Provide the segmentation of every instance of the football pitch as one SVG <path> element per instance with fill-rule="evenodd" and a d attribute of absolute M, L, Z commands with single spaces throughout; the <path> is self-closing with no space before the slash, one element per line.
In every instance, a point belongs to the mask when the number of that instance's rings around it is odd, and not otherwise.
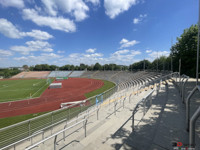
<path fill-rule="evenodd" d="M 20 79 L 18 80 L 0 80 L 0 102 L 3 102 L 20 100 L 32 98 L 39 97 L 49 85 L 49 84 L 47 81 L 47 79 Z M 50 79 L 51 81 L 53 80 L 51 79 Z"/>

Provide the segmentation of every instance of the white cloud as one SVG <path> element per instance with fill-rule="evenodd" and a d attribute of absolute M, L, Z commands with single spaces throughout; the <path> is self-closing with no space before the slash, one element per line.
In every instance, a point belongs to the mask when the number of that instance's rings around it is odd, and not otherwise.
<path fill-rule="evenodd" d="M 106 11 L 105 13 L 112 19 L 113 19 L 121 13 L 128 10 L 130 7 L 137 4 L 138 0 L 104 0 L 104 6 Z"/>
<path fill-rule="evenodd" d="M 36 24 L 40 26 L 47 26 L 53 29 L 58 30 L 64 31 L 67 32 L 74 32 L 76 31 L 76 27 L 73 21 L 70 20 L 66 18 L 61 17 L 57 17 L 45 16 L 39 15 L 37 11 L 33 9 L 23 9 L 22 14 L 23 14 L 23 18 L 26 20 L 30 20 L 34 22 Z"/>
<path fill-rule="evenodd" d="M 61 58 L 63 57 L 54 53 L 42 53 L 42 54 L 38 56 L 30 55 L 32 56 L 23 57 L 25 56 L 19 57 L 15 57 L 14 60 L 17 61 L 24 63 L 25 62 L 30 65 L 40 64 L 41 63 L 45 63 L 52 64 L 52 60 L 53 61 L 57 59 Z"/>
<path fill-rule="evenodd" d="M 19 31 L 12 23 L 7 20 L 3 18 L 1 18 L 0 21 L 0 33 L 1 33 L 6 36 L 10 38 L 17 38 L 15 39 L 21 38 L 20 32 Z"/>
<path fill-rule="evenodd" d="M 13 55 L 11 51 L 5 50 L 0 49 L 0 56 L 12 56 Z"/>
<path fill-rule="evenodd" d="M 0 20 L 0 33 L 1 33 L 5 36 L 10 38 L 14 38 L 17 39 L 22 38 L 27 36 L 32 37 L 35 39 L 43 40 L 47 40 L 53 37 L 53 36 L 46 32 L 38 30 L 33 30 L 30 32 L 22 32 L 18 30 L 16 26 L 15 26 L 10 22 L 6 19 L 2 18 Z"/>
<path fill-rule="evenodd" d="M 86 2 L 90 2 L 94 5 L 96 6 L 100 4 L 100 1 L 98 0 L 85 0 Z"/>
<path fill-rule="evenodd" d="M 158 57 L 165 56 L 169 56 L 170 52 L 168 51 L 152 51 L 148 54 L 149 58 L 146 58 L 151 61 L 152 61 L 156 59 Z"/>
<path fill-rule="evenodd" d="M 58 50 L 57 52 L 58 54 L 62 54 L 66 52 L 64 51 L 62 51 Z"/>
<path fill-rule="evenodd" d="M 22 0 L 0 0 L 0 4 L 5 7 L 10 7 L 23 8 L 24 6 L 24 1 Z"/>
<path fill-rule="evenodd" d="M 140 55 L 141 53 L 140 51 L 132 50 L 128 50 L 124 49 L 126 50 L 120 50 L 113 53 L 111 55 L 108 59 L 108 61 L 113 62 L 119 64 L 129 65 L 130 64 L 136 61 L 135 57 L 136 55 Z"/>
<path fill-rule="evenodd" d="M 130 50 L 120 50 L 118 52 L 117 50 L 114 54 L 114 55 L 117 54 L 115 55 L 125 54 L 130 52 Z"/>
<path fill-rule="evenodd" d="M 83 54 L 84 57 L 88 57 L 88 58 L 92 57 L 96 58 L 97 57 L 102 57 L 104 55 L 100 53 L 94 53 L 92 54 Z"/>
<path fill-rule="evenodd" d="M 99 62 L 101 64 L 111 63 L 115 63 L 119 64 L 128 65 L 132 63 L 138 61 L 135 58 L 136 55 L 140 55 L 142 53 L 139 51 L 134 50 L 130 50 L 124 49 L 126 50 L 121 50 L 111 53 L 109 57 L 103 57 L 105 56 L 101 53 L 94 53 L 90 54 L 86 53 L 73 53 L 66 57 L 61 59 L 61 60 L 63 63 L 64 64 L 70 64 L 79 65 L 81 63 L 90 64 L 88 65 L 95 64 L 97 62 Z"/>
<path fill-rule="evenodd" d="M 76 21 L 81 21 L 87 18 L 88 17 L 87 12 L 89 11 L 89 7 L 82 1 L 84 0 L 42 0 L 43 5 L 44 4 L 46 12 L 50 15 L 54 16 L 58 15 L 58 11 L 60 10 L 65 13 L 67 13 L 75 17 Z M 89 0 L 91 1 L 95 3 L 96 3 L 97 0 Z"/>
<path fill-rule="evenodd" d="M 147 15 L 147 14 L 142 15 L 141 13 L 138 18 L 134 18 L 133 21 L 134 24 L 137 24 L 143 21 L 145 17 L 146 19 Z"/>
<path fill-rule="evenodd" d="M 52 47 L 48 42 L 44 41 L 29 41 L 25 43 L 27 46 L 12 46 L 10 49 L 13 51 L 18 52 L 24 55 L 27 55 L 31 53 L 29 52 L 40 51 L 47 52 L 51 52 L 54 50 L 50 47 Z"/>
<path fill-rule="evenodd" d="M 139 41 L 134 40 L 130 41 L 124 38 L 120 41 L 121 47 L 119 48 L 125 48 L 133 46 L 139 43 Z"/>
<path fill-rule="evenodd" d="M 27 36 L 32 37 L 39 40 L 47 40 L 51 38 L 53 38 L 53 36 L 46 32 L 39 30 L 33 30 L 30 32 L 22 32 L 21 35 L 23 36 Z"/>
<path fill-rule="evenodd" d="M 153 51 L 151 50 L 146 50 L 146 53 L 151 53 Z"/>
<path fill-rule="evenodd" d="M 133 21 L 134 24 L 138 24 L 140 22 L 139 18 L 134 18 Z"/>
<path fill-rule="evenodd" d="M 86 49 L 86 53 L 94 53 L 96 50 L 96 48 L 92 48 L 94 49 L 91 48 L 87 50 Z"/>

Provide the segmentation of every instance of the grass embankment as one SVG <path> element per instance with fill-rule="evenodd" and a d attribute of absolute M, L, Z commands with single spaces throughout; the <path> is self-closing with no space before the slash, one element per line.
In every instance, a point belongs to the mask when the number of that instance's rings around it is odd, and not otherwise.
<path fill-rule="evenodd" d="M 0 119 L 0 128 L 2 128 L 10 125 L 15 124 L 19 122 L 20 122 L 36 117 L 46 113 L 48 112 L 43 112 L 41 113 L 31 114 L 18 116 L 5 118 Z M 102 93 L 115 86 L 115 84 L 109 81 L 103 80 L 104 84 L 101 88 L 98 89 L 91 92 L 85 94 L 85 97 L 88 98 Z M 70 113 L 74 113 L 72 112 L 73 110 L 76 111 L 76 108 L 73 108 L 71 112 L 70 110 Z"/>
<path fill-rule="evenodd" d="M 106 90 L 110 89 L 116 85 L 112 82 L 104 80 L 102 80 L 104 83 L 104 85 L 100 88 L 91 92 L 85 94 L 85 97 L 87 98 L 103 93 L 104 91 L 108 91 Z"/>

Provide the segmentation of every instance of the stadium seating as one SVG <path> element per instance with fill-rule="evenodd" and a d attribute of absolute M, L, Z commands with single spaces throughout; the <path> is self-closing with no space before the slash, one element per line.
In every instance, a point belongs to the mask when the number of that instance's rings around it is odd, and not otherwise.
<path fill-rule="evenodd" d="M 12 77 L 13 78 L 47 78 L 50 72 L 51 71 L 30 71 L 28 72 L 22 72 Z"/>
<path fill-rule="evenodd" d="M 71 77 L 79 77 L 86 71 L 74 71 L 68 76 Z"/>
<path fill-rule="evenodd" d="M 68 75 L 72 72 L 70 71 L 52 71 L 49 75 L 48 77 L 68 77 Z"/>

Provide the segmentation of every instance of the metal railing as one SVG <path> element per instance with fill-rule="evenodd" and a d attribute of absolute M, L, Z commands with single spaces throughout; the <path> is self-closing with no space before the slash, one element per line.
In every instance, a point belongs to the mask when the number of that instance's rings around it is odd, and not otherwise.
<path fill-rule="evenodd" d="M 189 131 L 189 143 L 191 147 L 194 147 L 195 145 L 195 127 L 196 121 L 200 116 L 200 107 L 197 109 L 191 118 L 190 120 L 190 101 L 192 96 L 196 91 L 200 92 L 200 85 L 196 85 L 194 89 L 193 89 L 189 95 L 186 100 L 186 130 Z"/>
<path fill-rule="evenodd" d="M 132 117 L 132 133 L 134 130 L 134 122 L 135 118 L 134 120 L 135 112 L 136 114 L 137 110 L 141 104 L 142 103 L 143 103 L 142 107 L 143 105 L 143 117 L 146 113 L 146 103 L 149 98 L 150 98 L 150 107 L 152 104 L 152 95 L 155 90 L 152 90 L 147 96 L 143 98 L 138 102 L 133 110 Z"/>
<path fill-rule="evenodd" d="M 7 148 L 14 146 L 20 142 L 18 141 L 29 139 L 35 135 L 32 134 L 38 133 L 39 135 L 39 131 L 43 132 L 44 131 L 47 129 L 51 129 L 52 130 L 52 127 L 56 125 L 65 121 L 67 122 L 68 121 L 72 118 L 73 118 L 82 112 L 86 110 L 90 107 L 95 105 L 95 97 L 93 97 L 86 101 L 91 101 L 90 102 L 88 106 L 86 102 L 85 105 L 81 105 L 81 107 L 74 107 L 81 104 L 74 104 L 72 108 L 67 108 L 55 111 L 29 120 L 1 129 L 0 128 L 0 136 L 1 136 L 4 134 L 5 137 L 3 139 L 7 138 L 6 134 L 8 134 L 7 130 L 8 131 L 10 129 L 14 129 L 8 132 L 11 132 L 9 134 L 15 135 L 15 133 L 16 133 L 20 134 L 15 137 L 16 136 L 12 136 L 12 137 L 5 140 L 2 140 L 1 138 L 0 144 L 1 142 L 0 146 L 4 145 Z M 110 96 L 116 91 L 117 87 L 115 87 L 110 90 L 104 93 L 104 100 Z M 114 113 L 116 114 L 116 107 L 118 103 L 115 103 L 114 107 L 115 107 Z M 166 75 L 166 77 L 170 77 L 174 74 L 168 74 L 170 75 Z M 127 98 L 124 98 L 123 101 L 123 106 L 124 108 L 124 103 Z M 154 82 L 158 80 L 158 81 L 161 79 L 155 79 Z M 97 121 L 98 119 L 98 110 L 97 112 Z M 41 121 L 37 122 L 39 117 Z M 22 129 L 19 130 L 17 129 L 21 127 Z M 34 124 L 32 125 L 31 123 L 33 122 Z M 24 130 L 25 132 L 27 134 L 24 134 Z M 5 133 L 1 134 L 3 131 Z M 130 98 L 129 97 L 129 102 L 130 102 Z M 48 119 L 44 119 L 48 117 Z M 128 85 L 132 86 L 131 84 Z M 140 84 L 136 85 L 139 86 L 139 85 Z M 51 133 L 52 136 L 52 131 Z M 21 126 L 22 124 L 22 128 Z"/>
<path fill-rule="evenodd" d="M 54 126 L 65 121 L 69 120 L 75 116 L 76 116 L 88 108 L 96 104 L 96 99 L 95 101 L 96 95 L 92 97 L 85 100 L 85 103 L 82 102 L 68 106 L 68 108 L 65 108 L 50 112 L 43 115 L 41 115 L 32 119 L 27 120 L 10 126 L 3 128 L 0 129 L 0 148 L 2 148 L 8 145 L 12 145 L 12 143 L 14 143 L 23 139 L 30 136 L 36 132 L 43 130 L 51 129 Z M 103 95 L 103 101 L 109 97 L 116 92 L 117 88 L 117 86 L 114 87 L 102 93 Z"/>
<path fill-rule="evenodd" d="M 25 149 L 25 150 L 29 150 L 37 146 L 42 143 L 43 143 L 48 140 L 52 138 L 54 138 L 54 150 L 56 150 L 56 145 L 57 141 L 56 143 L 57 137 L 58 135 L 62 133 L 64 135 L 63 138 L 64 140 L 66 137 L 63 133 L 68 130 L 82 123 L 82 122 L 86 122 L 84 124 L 85 134 L 86 136 L 86 129 L 87 119 L 84 119 L 80 121 L 71 126 L 68 127 L 50 136 L 36 143 Z"/>

